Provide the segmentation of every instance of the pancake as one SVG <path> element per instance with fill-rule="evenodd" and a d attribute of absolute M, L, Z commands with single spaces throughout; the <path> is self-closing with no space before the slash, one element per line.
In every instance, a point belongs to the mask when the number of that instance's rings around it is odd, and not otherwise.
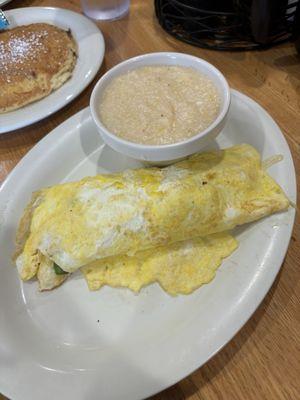
<path fill-rule="evenodd" d="M 75 66 L 77 57 L 77 48 L 76 43 L 70 31 L 66 31 L 50 24 L 42 23 L 36 23 L 0 32 L 0 114 L 17 109 L 49 95 L 52 91 L 57 89 L 63 85 L 71 76 Z"/>

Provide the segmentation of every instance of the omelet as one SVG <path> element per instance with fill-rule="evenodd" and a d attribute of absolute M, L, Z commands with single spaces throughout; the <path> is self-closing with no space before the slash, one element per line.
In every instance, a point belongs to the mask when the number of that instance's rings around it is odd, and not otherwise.
<path fill-rule="evenodd" d="M 90 290 L 96 290 L 105 285 L 113 287 L 123 287 L 128 288 L 137 294 L 143 287 L 156 282 L 170 295 L 189 294 L 202 285 L 208 283 L 215 277 L 216 271 L 224 258 L 229 256 L 237 247 L 237 242 L 229 233 L 218 233 L 202 238 L 193 239 L 181 242 L 177 242 L 171 245 L 136 253 L 134 256 L 117 256 L 95 261 L 81 268 Z"/>
<path fill-rule="evenodd" d="M 92 263 L 118 256 L 132 257 L 141 252 L 156 248 L 167 247 L 175 243 L 207 236 L 211 234 L 228 231 L 236 226 L 250 222 L 276 212 L 286 210 L 289 206 L 289 200 L 279 186 L 267 173 L 263 167 L 259 153 L 251 145 L 243 144 L 223 150 L 197 154 L 183 161 L 165 168 L 150 168 L 124 171 L 118 174 L 101 175 L 85 178 L 80 181 L 58 185 L 41 190 L 35 193 L 22 218 L 17 236 L 16 262 L 21 279 L 26 280 L 35 277 L 45 257 L 63 273 L 69 273 Z"/>

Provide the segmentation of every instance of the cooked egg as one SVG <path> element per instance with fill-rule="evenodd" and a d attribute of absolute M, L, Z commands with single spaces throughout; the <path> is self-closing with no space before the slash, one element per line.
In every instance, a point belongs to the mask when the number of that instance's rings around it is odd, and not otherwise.
<path fill-rule="evenodd" d="M 224 258 L 229 256 L 237 247 L 237 242 L 232 236 L 227 233 L 220 233 L 204 237 L 177 243 L 167 246 L 136 253 L 134 256 L 116 256 L 101 260 L 95 261 L 81 268 L 90 290 L 96 290 L 105 285 L 113 287 L 122 287 L 131 289 L 134 292 L 139 292 L 143 287 L 156 282 L 170 295 L 189 294 L 202 285 L 211 281 L 214 277 L 217 269 Z"/>
<path fill-rule="evenodd" d="M 38 271 L 38 254 L 40 253 L 57 264 L 66 272 L 71 272 L 96 260 L 119 255 L 133 255 L 140 251 L 210 234 L 229 230 L 237 225 L 244 224 L 289 207 L 289 201 L 281 189 L 262 167 L 260 156 L 254 148 L 248 145 L 239 145 L 225 150 L 197 154 L 183 161 L 166 168 L 150 168 L 126 171 L 122 173 L 89 177 L 77 182 L 58 185 L 42 190 L 35 195 L 32 205 L 28 207 L 22 220 L 29 220 L 18 254 L 17 264 L 22 279 L 31 279 Z"/>

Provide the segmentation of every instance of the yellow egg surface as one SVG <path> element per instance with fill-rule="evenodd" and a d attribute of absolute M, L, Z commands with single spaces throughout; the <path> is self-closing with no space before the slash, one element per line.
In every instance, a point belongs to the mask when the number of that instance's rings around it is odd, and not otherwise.
<path fill-rule="evenodd" d="M 95 261 L 81 268 L 90 290 L 96 290 L 105 285 L 113 287 L 122 287 L 131 289 L 134 292 L 138 292 L 144 287 L 152 283 L 157 282 L 169 295 L 189 294 L 202 285 L 209 282 L 215 277 L 216 271 L 224 258 L 229 256 L 238 246 L 237 242 L 229 233 L 218 233 L 202 238 L 197 238 L 190 240 L 175 243 L 165 247 L 161 247 L 136 253 L 134 256 L 117 256 Z"/>
<path fill-rule="evenodd" d="M 176 242 L 191 239 L 229 230 L 236 226 L 250 222 L 289 207 L 289 201 L 281 189 L 262 167 L 260 155 L 252 146 L 245 144 L 223 150 L 197 154 L 183 161 L 165 168 L 149 168 L 125 171 L 119 174 L 101 175 L 44 189 L 35 194 L 31 203 L 26 209 L 20 224 L 22 234 L 18 240 L 17 263 L 21 278 L 26 280 L 35 276 L 38 269 L 40 254 L 54 262 L 65 271 L 72 272 L 83 266 L 98 260 L 121 255 L 131 256 L 141 251 L 156 247 L 168 246 Z"/>

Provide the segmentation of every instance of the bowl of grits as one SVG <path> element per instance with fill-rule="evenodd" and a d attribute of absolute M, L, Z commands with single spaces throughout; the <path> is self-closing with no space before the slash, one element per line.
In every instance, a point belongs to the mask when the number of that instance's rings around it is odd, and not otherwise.
<path fill-rule="evenodd" d="M 115 66 L 102 76 L 93 90 L 90 103 L 91 112 L 97 128 L 105 143 L 117 151 L 139 160 L 152 163 L 168 163 L 190 155 L 197 152 L 209 144 L 221 131 L 225 124 L 230 102 L 230 90 L 226 80 L 220 71 L 211 64 L 200 58 L 181 53 L 162 52 L 146 54 L 129 59 Z"/>

